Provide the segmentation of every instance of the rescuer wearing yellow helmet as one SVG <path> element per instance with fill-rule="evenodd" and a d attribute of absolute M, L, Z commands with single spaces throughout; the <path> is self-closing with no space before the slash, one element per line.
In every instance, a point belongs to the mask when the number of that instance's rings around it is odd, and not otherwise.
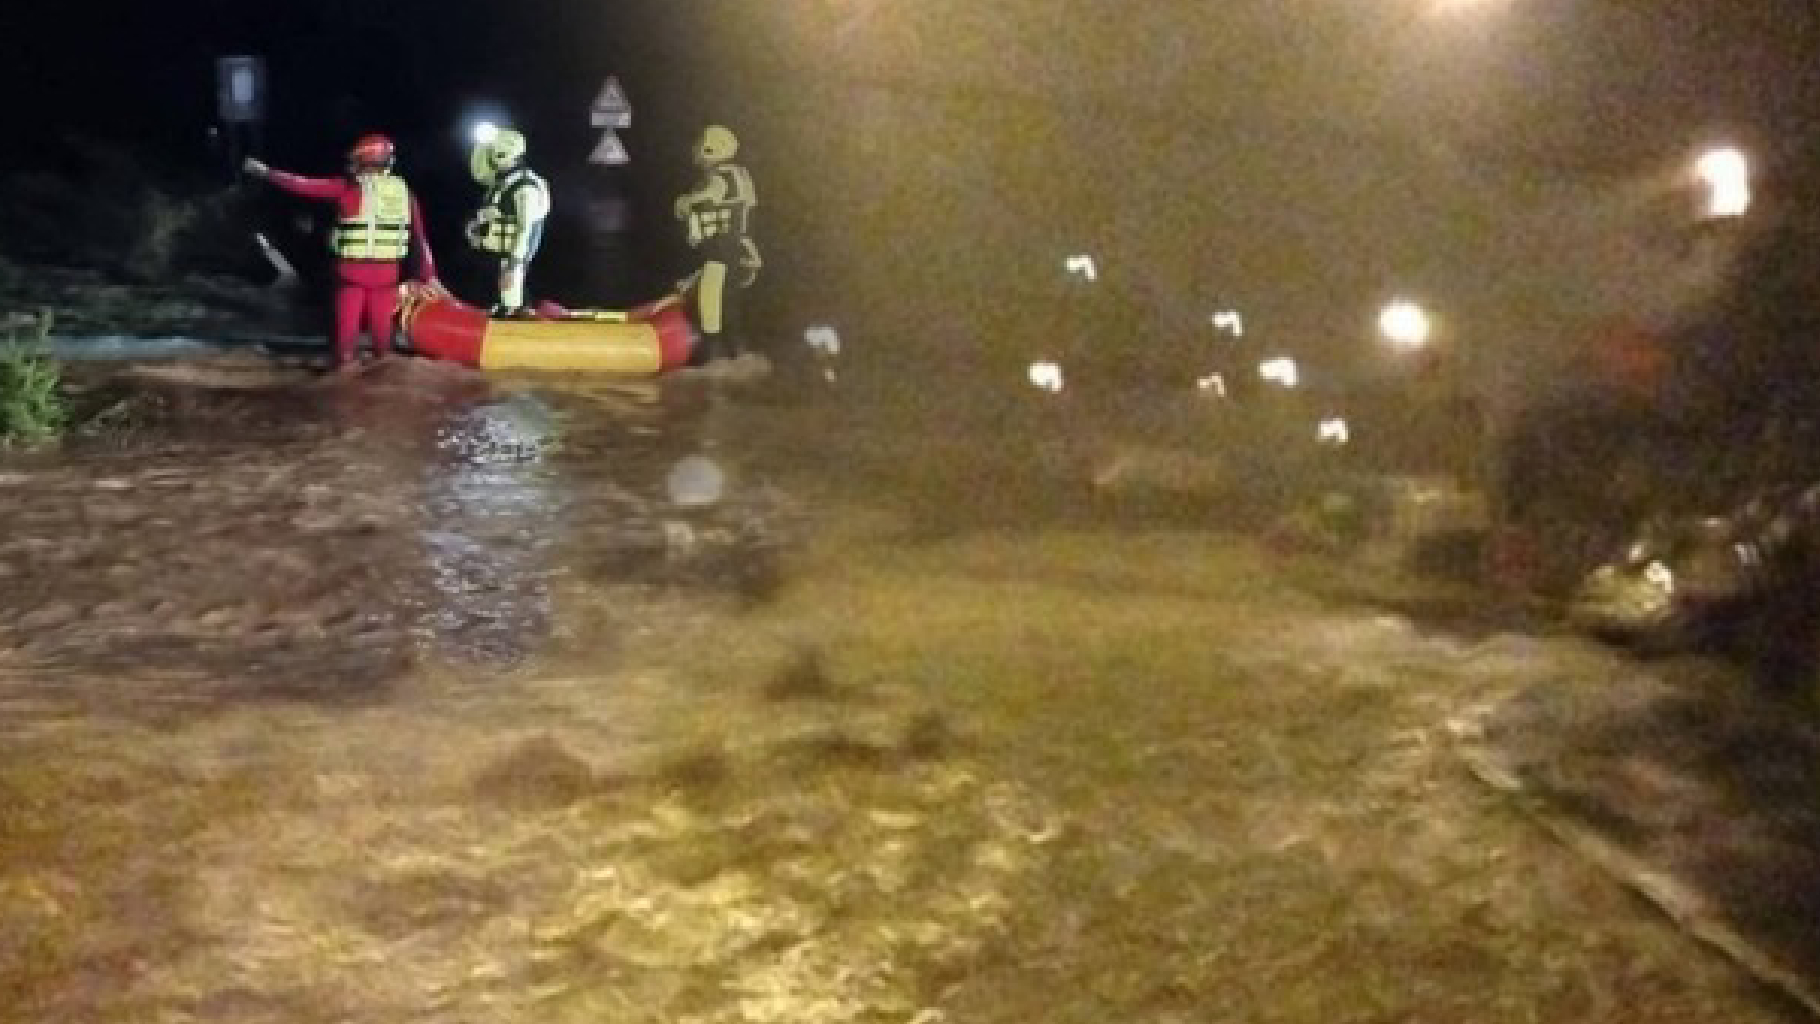
<path fill-rule="evenodd" d="M 697 324 L 704 337 L 704 348 L 711 357 L 737 355 L 737 346 L 729 337 L 733 310 L 728 305 L 727 282 L 729 274 L 737 269 L 736 289 L 750 287 L 763 263 L 761 256 L 749 236 L 751 213 L 757 202 L 752 178 L 746 167 L 733 162 L 740 144 L 732 131 L 718 123 L 704 129 L 694 153 L 694 161 L 704 174 L 699 187 L 675 200 L 675 215 L 685 223 L 689 245 L 698 250 L 703 263 L 681 286 L 694 297 Z"/>
<path fill-rule="evenodd" d="M 526 138 L 515 130 L 503 129 L 486 132 L 476 140 L 470 154 L 470 171 L 475 181 L 486 189 L 481 206 L 467 224 L 466 235 L 473 248 L 498 261 L 497 294 L 490 313 L 497 318 L 521 315 L 525 309 L 525 281 L 529 266 L 541 243 L 545 221 L 552 207 L 548 184 L 526 164 Z"/>

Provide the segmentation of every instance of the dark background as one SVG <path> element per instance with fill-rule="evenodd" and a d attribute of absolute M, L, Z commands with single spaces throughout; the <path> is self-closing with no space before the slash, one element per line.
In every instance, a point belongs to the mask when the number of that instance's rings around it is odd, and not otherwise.
<path fill-rule="evenodd" d="M 377 129 L 399 139 L 403 168 L 428 201 L 440 257 L 458 265 L 461 220 L 474 197 L 464 169 L 469 117 L 493 109 L 530 135 L 535 163 L 558 183 L 559 216 L 533 286 L 570 302 L 641 299 L 689 269 L 668 202 L 692 178 L 687 148 L 704 122 L 722 120 L 739 130 L 762 193 L 757 229 L 769 266 L 755 297 L 768 331 L 785 336 L 816 320 L 837 321 L 885 355 L 1012 358 L 1043 344 L 1036 327 L 1066 301 L 1061 259 L 1084 250 L 1099 257 L 1108 308 L 1132 308 L 1133 330 L 1097 341 L 1112 351 L 1177 357 L 1203 343 L 1212 309 L 1242 308 L 1260 344 L 1338 366 L 1372 361 L 1372 315 L 1389 295 L 1415 293 L 1445 317 L 1454 342 L 1508 376 L 1547 373 L 1529 360 L 1580 325 L 1615 315 L 1667 321 L 1682 311 L 1674 247 L 1649 242 L 1650 195 L 1705 143 L 1736 140 L 1779 168 L 1810 161 L 1820 46 L 1812 4 L 1790 0 L 1746 4 L 1604 0 L 1221 0 L 971 0 L 318 0 L 310 2 L 9 3 L 0 66 L 12 126 L 0 165 L 42 162 L 70 134 L 122 138 L 158 164 L 218 175 L 225 161 L 210 145 L 216 56 L 252 52 L 268 59 L 271 106 L 261 154 L 283 168 L 332 174 L 353 137 Z M 589 247 L 572 197 L 602 184 L 583 164 L 599 133 L 587 125 L 587 106 L 607 74 L 620 75 L 637 112 L 624 137 L 634 163 L 604 180 L 630 203 L 629 229 L 612 252 Z"/>
<path fill-rule="evenodd" d="M 663 196 L 691 179 L 687 148 L 706 115 L 656 56 L 670 47 L 668 20 L 621 4 L 516 0 L 510 3 L 444 3 L 398 0 L 267 3 L 239 2 L 14 4 L 1 16 L 12 51 L 0 70 L 12 115 L 11 144 L 0 148 L 0 163 L 15 169 L 65 166 L 71 140 L 104 140 L 125 145 L 155 174 L 191 187 L 227 187 L 228 147 L 216 128 L 216 57 L 238 54 L 261 55 L 268 69 L 266 120 L 254 149 L 273 166 L 313 175 L 338 174 L 347 145 L 365 132 L 387 132 L 400 146 L 400 168 L 424 199 L 439 261 L 455 278 L 473 277 L 479 262 L 467 259 L 459 228 L 478 193 L 465 168 L 469 125 L 479 116 L 520 128 L 531 138 L 533 163 L 556 183 L 562 204 L 540 269 L 545 285 L 601 301 L 626 301 L 649 294 L 688 268 Z M 601 132 L 588 125 L 588 106 L 609 74 L 621 75 L 637 109 L 633 126 L 619 134 L 636 154 L 633 168 L 607 169 L 585 164 Z M 630 216 L 619 244 L 603 252 L 583 218 L 582 191 L 627 200 L 663 217 Z M 294 213 L 310 208 L 287 199 L 264 202 L 263 219 L 282 236 Z M 605 254 L 612 266 L 580 266 Z"/>

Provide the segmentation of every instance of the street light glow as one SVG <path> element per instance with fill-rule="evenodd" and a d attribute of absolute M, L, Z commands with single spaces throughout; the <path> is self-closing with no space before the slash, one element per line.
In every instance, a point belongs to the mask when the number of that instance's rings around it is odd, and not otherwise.
<path fill-rule="evenodd" d="M 1428 342 L 1431 331 L 1431 323 L 1427 312 L 1415 302 L 1400 299 L 1388 303 L 1380 313 L 1378 321 L 1379 330 L 1385 340 L 1400 347 L 1409 348 L 1419 348 Z"/>
<path fill-rule="evenodd" d="M 1749 208 L 1751 199 L 1749 159 L 1739 150 L 1730 146 L 1707 151 L 1696 160 L 1694 167 L 1695 176 L 1707 189 L 1706 215 L 1710 217 L 1735 217 L 1743 215 Z"/>

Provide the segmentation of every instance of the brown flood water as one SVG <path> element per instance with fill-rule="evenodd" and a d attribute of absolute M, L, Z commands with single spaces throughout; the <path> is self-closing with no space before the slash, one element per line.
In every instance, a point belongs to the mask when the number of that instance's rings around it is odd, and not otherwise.
<path fill-rule="evenodd" d="M 1109 509 L 1036 437 L 929 423 L 920 403 L 860 406 L 838 395 L 787 405 L 681 378 L 650 385 L 480 381 L 408 363 L 351 383 L 242 388 L 150 387 L 118 433 L 0 465 L 0 1021 L 29 1022 L 701 1022 L 995 1022 L 1781 1020 L 1785 1011 L 1469 781 L 1448 753 L 1447 720 L 1465 707 L 1547 674 L 1592 685 L 1625 668 L 1605 653 L 1566 641 L 1448 639 L 1318 595 L 1329 571 L 1139 506 Z"/>

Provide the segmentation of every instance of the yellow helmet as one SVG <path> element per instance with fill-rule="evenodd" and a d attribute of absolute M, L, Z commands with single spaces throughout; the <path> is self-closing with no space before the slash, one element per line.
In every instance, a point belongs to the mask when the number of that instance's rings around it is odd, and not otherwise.
<path fill-rule="evenodd" d="M 470 152 L 470 170 L 475 181 L 481 184 L 491 183 L 500 172 L 522 161 L 526 155 L 527 143 L 522 133 L 508 129 L 501 129 L 488 141 L 476 144 Z"/>
<path fill-rule="evenodd" d="M 724 126 L 716 124 L 705 128 L 697 147 L 696 154 L 697 162 L 706 165 L 718 164 L 730 160 L 737 154 L 739 146 L 738 139 L 732 131 Z"/>

